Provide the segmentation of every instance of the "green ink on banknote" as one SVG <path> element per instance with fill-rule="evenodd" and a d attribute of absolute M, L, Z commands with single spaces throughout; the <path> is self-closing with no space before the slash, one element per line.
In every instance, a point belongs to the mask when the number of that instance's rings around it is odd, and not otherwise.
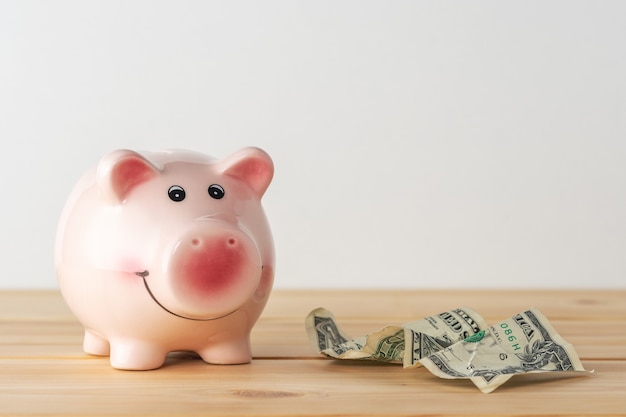
<path fill-rule="evenodd" d="M 485 335 L 486 331 L 485 330 L 481 330 L 481 331 L 464 339 L 464 341 L 471 343 L 477 343 L 481 341 Z"/>

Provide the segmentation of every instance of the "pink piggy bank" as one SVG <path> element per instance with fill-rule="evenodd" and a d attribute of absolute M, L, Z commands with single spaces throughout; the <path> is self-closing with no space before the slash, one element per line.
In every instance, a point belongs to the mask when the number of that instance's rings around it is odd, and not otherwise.
<path fill-rule="evenodd" d="M 108 154 L 80 180 L 71 193 L 61 216 L 57 236 L 55 258 L 59 285 L 66 302 L 85 328 L 83 348 L 89 354 L 110 356 L 111 367 L 121 369 L 147 370 L 160 367 L 171 351 L 195 351 L 205 362 L 219 364 L 245 363 L 251 361 L 250 332 L 265 306 L 273 283 L 274 251 L 271 233 L 260 201 L 273 176 L 273 163 L 265 152 L 256 148 L 245 148 L 222 160 L 187 151 L 168 151 L 149 153 L 120 150 Z"/>

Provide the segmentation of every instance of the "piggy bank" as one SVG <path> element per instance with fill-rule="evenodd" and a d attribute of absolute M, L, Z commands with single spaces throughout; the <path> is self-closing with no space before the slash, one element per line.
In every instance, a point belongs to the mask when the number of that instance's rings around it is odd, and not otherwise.
<path fill-rule="evenodd" d="M 207 363 L 222 364 L 245 363 L 251 361 L 250 332 L 265 306 L 273 284 L 274 252 L 271 232 L 260 201 L 273 176 L 273 163 L 265 152 L 257 148 L 245 148 L 221 160 L 190 151 L 135 152 L 130 150 L 117 150 L 103 157 L 96 167 L 87 172 L 71 192 L 61 216 L 56 239 L 55 262 L 60 291 L 70 308 L 85 328 L 83 347 L 88 354 L 110 356 L 111 367 L 121 369 L 146 370 L 160 367 L 171 351 L 194 351 Z"/>

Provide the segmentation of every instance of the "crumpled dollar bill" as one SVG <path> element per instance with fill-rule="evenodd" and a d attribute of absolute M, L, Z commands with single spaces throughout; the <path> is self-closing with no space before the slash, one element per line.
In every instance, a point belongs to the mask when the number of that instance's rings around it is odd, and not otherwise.
<path fill-rule="evenodd" d="M 426 367 L 432 373 L 442 378 L 453 379 L 469 379 L 484 393 L 492 392 L 515 374 L 547 372 L 586 372 L 573 347 L 560 336 L 542 313 L 534 308 L 517 314 L 511 318 L 489 327 L 482 317 L 471 308 L 461 307 L 401 325 L 391 325 L 368 335 L 352 339 L 338 326 L 332 312 L 322 308 L 315 309 L 306 317 L 305 326 L 312 346 L 327 358 L 371 360 L 403 364 L 404 368 Z"/>
<path fill-rule="evenodd" d="M 313 347 L 325 356 L 338 359 L 365 359 L 397 363 L 409 364 L 413 366 L 420 365 L 416 362 L 422 358 L 438 351 L 479 332 L 487 326 L 483 318 L 470 308 L 459 308 L 443 312 L 439 314 L 401 325 L 391 325 L 369 335 L 353 339 L 345 334 L 338 326 L 332 313 L 324 308 L 318 308 L 309 313 L 305 322 L 306 329 Z"/>

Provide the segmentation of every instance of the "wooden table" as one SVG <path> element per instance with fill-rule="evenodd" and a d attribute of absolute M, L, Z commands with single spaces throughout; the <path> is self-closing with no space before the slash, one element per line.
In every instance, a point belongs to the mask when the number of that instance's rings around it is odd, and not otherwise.
<path fill-rule="evenodd" d="M 275 290 L 265 311 L 252 334 L 254 357 L 252 364 L 223 366 L 209 365 L 188 354 L 172 354 L 163 368 L 153 371 L 121 371 L 110 368 L 107 358 L 88 356 L 82 352 L 82 329 L 56 291 L 0 291 L 0 415 L 81 415 L 98 416 L 121 415 L 169 416 L 222 415 L 252 416 L 267 415 L 409 415 L 498 416 L 549 415 L 626 416 L 626 290 L 597 291 L 534 291 L 528 290 L 486 291 L 301 291 Z M 458 306 L 469 306 L 481 313 L 489 323 L 495 323 L 533 306 L 541 309 L 564 338 L 573 344 L 587 369 L 596 369 L 594 374 L 582 377 L 537 379 L 529 376 L 516 376 L 491 394 L 483 394 L 468 380 L 441 380 L 424 369 L 405 370 L 399 365 L 323 359 L 309 346 L 303 322 L 309 311 L 321 305 L 333 311 L 340 325 L 353 336 L 365 335 L 388 324 L 400 324 Z"/>

